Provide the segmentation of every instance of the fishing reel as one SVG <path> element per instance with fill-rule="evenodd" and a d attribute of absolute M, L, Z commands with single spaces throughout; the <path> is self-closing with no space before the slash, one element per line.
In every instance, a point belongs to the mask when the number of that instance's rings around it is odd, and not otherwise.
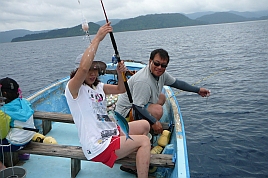
<path fill-rule="evenodd" d="M 114 69 L 114 65 L 118 63 L 119 61 L 120 63 L 120 58 L 119 54 L 114 54 L 112 57 L 112 65 Z M 107 84 L 111 84 L 116 85 L 118 84 L 118 77 L 117 79 L 115 78 L 113 79 L 111 79 L 107 81 Z"/>
<path fill-rule="evenodd" d="M 118 64 L 116 63 L 120 62 L 120 58 L 119 54 L 114 54 L 112 58 L 112 63 L 114 64 Z"/>

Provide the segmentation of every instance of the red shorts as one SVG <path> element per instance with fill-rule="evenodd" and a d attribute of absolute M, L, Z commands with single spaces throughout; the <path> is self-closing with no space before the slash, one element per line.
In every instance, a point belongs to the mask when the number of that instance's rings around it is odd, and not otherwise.
<path fill-rule="evenodd" d="M 115 162 L 117 158 L 117 155 L 115 154 L 115 150 L 120 149 L 120 136 L 114 136 L 116 137 L 112 137 L 112 139 L 108 147 L 100 154 L 92 159 L 91 161 L 97 162 L 101 162 L 106 165 L 110 167 L 111 168 L 113 167 Z"/>

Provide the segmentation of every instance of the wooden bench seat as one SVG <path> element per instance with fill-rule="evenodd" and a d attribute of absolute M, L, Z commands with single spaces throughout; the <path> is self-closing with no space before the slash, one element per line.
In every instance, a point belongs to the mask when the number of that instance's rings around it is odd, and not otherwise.
<path fill-rule="evenodd" d="M 57 145 L 59 144 L 47 144 L 35 142 L 31 142 L 31 143 L 24 148 L 25 149 L 20 150 L 17 152 L 13 152 L 13 163 L 17 164 L 19 160 L 18 158 L 18 154 L 26 153 L 31 154 L 43 155 L 48 156 L 54 156 L 58 157 L 71 158 L 71 178 L 76 177 L 81 168 L 81 160 L 85 160 L 88 161 L 84 155 L 81 147 L 79 146 Z M 151 156 L 150 165 L 152 166 L 163 167 L 174 168 L 175 165 L 172 161 L 172 155 L 162 154 L 152 154 Z M 135 165 L 136 161 L 135 159 L 136 157 L 136 153 L 133 153 L 128 156 L 119 160 L 115 162 L 119 164 L 130 165 Z M 8 152 L 4 154 L 9 154 Z"/>
<path fill-rule="evenodd" d="M 48 144 L 32 142 L 23 149 L 16 152 L 8 153 L 10 152 L 5 152 L 4 155 L 6 162 L 7 166 L 16 165 L 19 161 L 19 155 L 24 153 L 41 155 L 50 156 L 62 157 L 71 159 L 71 178 L 76 177 L 81 168 L 81 160 L 85 160 L 88 161 L 84 155 L 81 147 L 79 146 L 60 145 L 56 144 Z M 74 122 L 71 114 L 56 113 L 52 112 L 48 112 L 34 111 L 34 119 L 42 119 L 43 131 L 44 135 L 49 132 L 52 128 L 51 122 L 75 123 Z M 163 167 L 174 168 L 174 164 L 172 161 L 172 155 L 162 154 L 152 154 L 150 164 L 152 166 Z M 129 165 L 136 165 L 136 154 L 134 153 L 126 157 L 116 161 L 116 163 L 120 164 Z M 167 123 L 162 123 L 164 129 L 169 129 L 169 124 Z"/>
<path fill-rule="evenodd" d="M 43 120 L 42 126 L 43 128 L 43 134 L 46 135 L 52 128 L 51 122 L 57 122 L 70 123 L 74 123 L 73 119 L 71 114 L 67 114 L 51 112 L 35 111 L 33 117 L 34 115 L 34 119 L 38 119 Z M 169 129 L 169 123 L 162 123 L 163 129 L 165 130 Z"/>

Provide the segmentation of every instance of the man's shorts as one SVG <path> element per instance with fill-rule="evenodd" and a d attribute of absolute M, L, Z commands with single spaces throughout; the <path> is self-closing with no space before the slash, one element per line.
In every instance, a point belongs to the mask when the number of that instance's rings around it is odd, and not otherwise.
<path fill-rule="evenodd" d="M 92 161 L 97 162 L 101 162 L 106 165 L 110 167 L 111 168 L 113 167 L 115 162 L 117 158 L 117 154 L 116 156 L 115 151 L 116 150 L 120 149 L 120 136 L 114 136 L 111 141 L 108 147 L 100 154 L 91 160 Z"/>

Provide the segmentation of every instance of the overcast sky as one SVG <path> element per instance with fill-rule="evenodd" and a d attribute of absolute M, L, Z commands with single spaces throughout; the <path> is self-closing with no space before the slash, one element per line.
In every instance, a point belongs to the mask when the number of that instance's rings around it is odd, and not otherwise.
<path fill-rule="evenodd" d="M 72 27 L 82 23 L 83 15 L 88 22 L 96 22 L 104 19 L 104 16 L 101 5 L 100 0 L 80 0 L 80 5 L 77 0 L 0 0 L 0 31 L 6 31 L 16 29 L 25 29 L 33 31 L 46 30 L 61 28 Z M 172 13 L 190 13 L 208 11 L 216 11 L 216 12 L 233 10 L 242 12 L 247 11 L 253 11 L 268 10 L 268 0 L 103 0 L 107 15 L 109 19 L 121 19 L 137 17 L 137 16 L 149 14 Z"/>

